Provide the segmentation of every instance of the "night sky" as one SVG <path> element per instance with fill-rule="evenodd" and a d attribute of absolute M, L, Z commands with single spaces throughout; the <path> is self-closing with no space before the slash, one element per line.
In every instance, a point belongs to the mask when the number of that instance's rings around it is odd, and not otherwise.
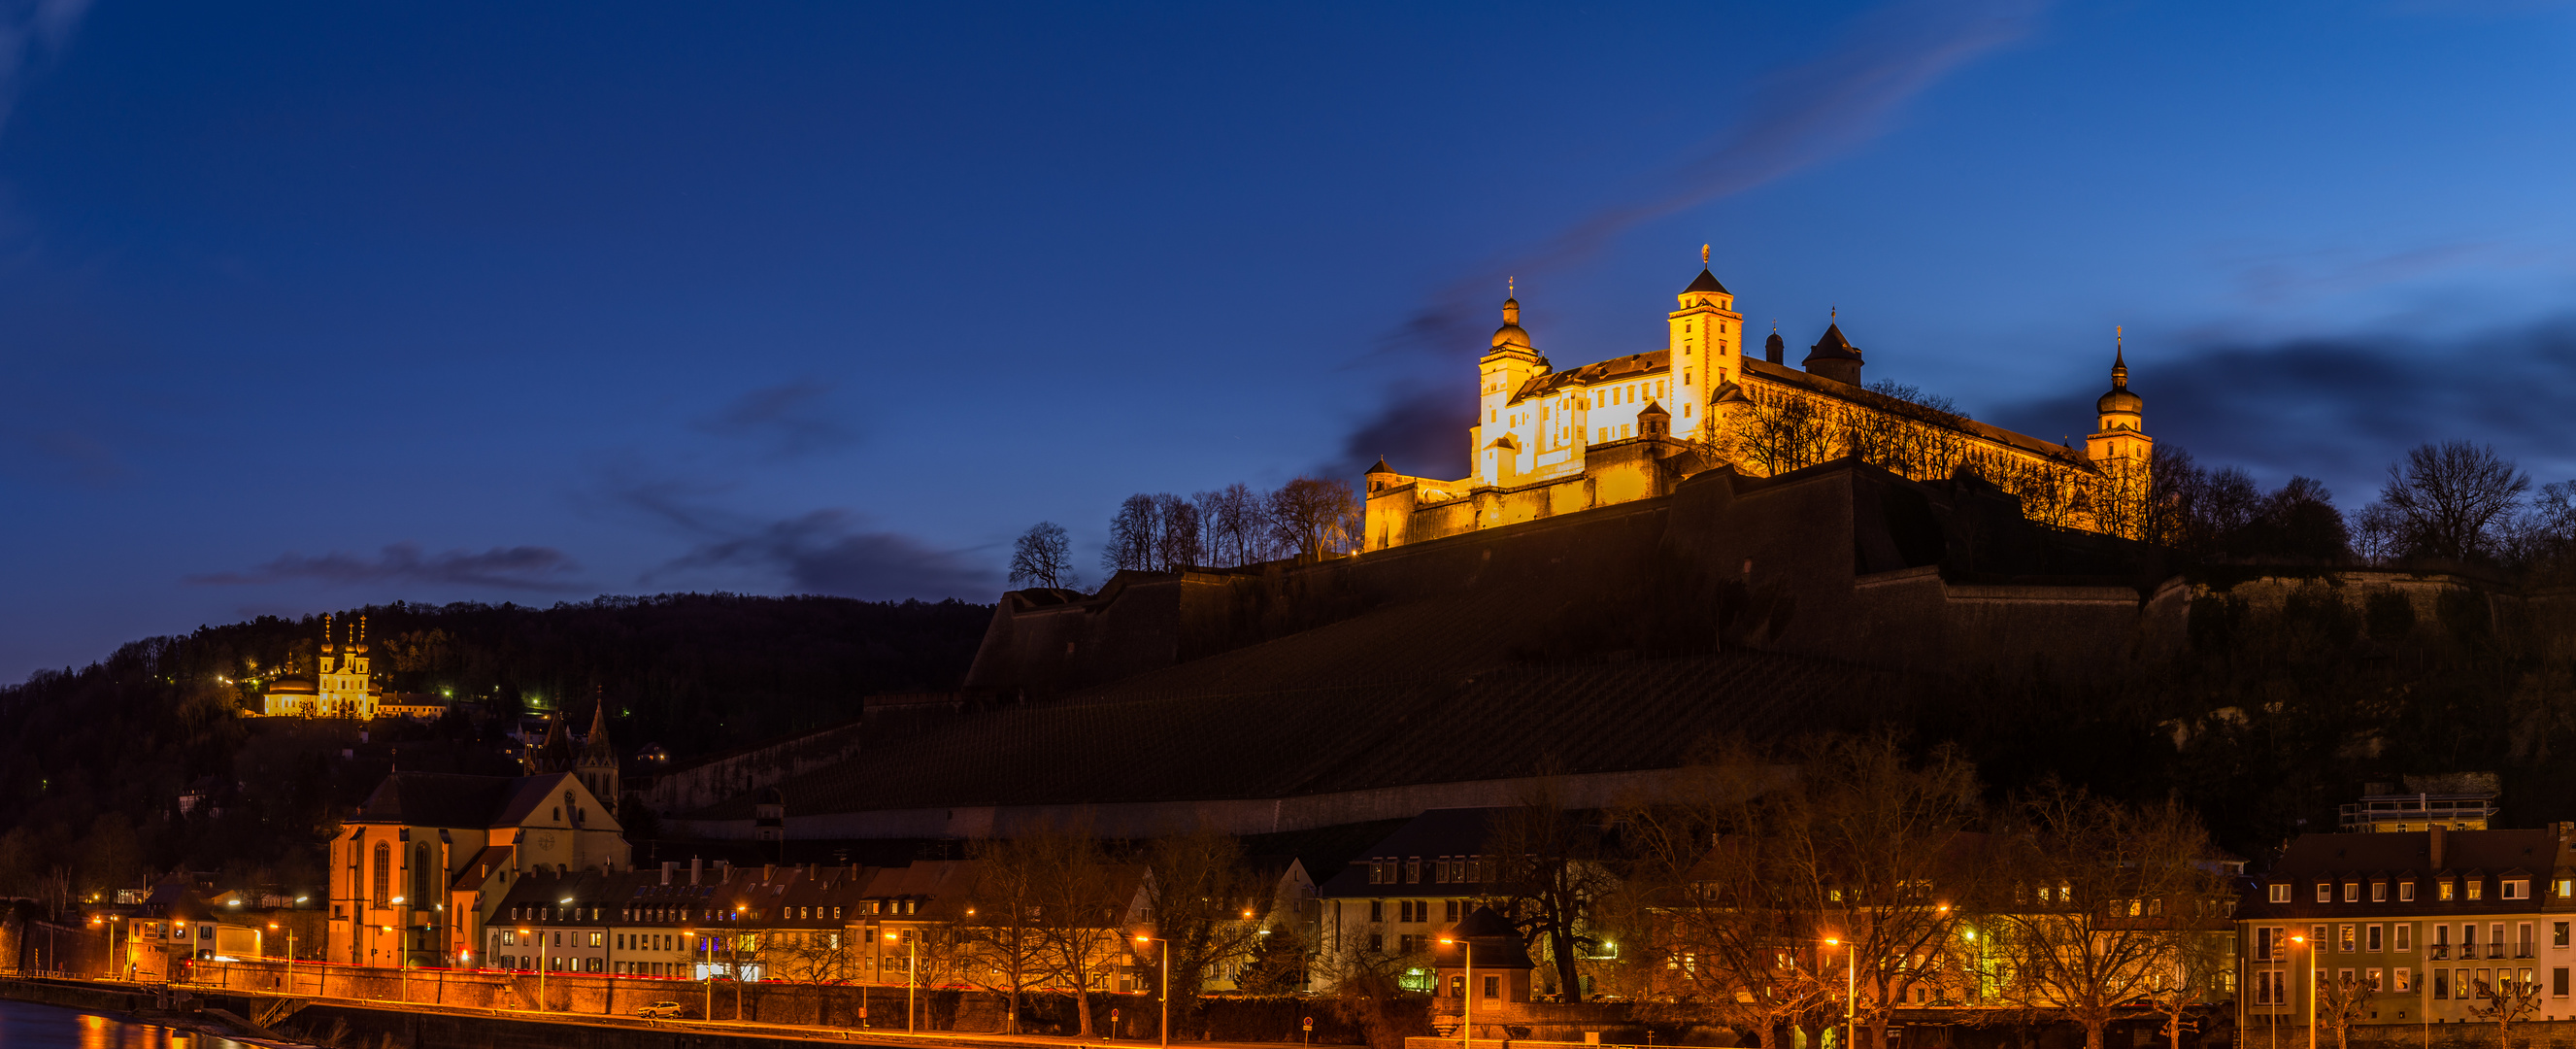
<path fill-rule="evenodd" d="M 1950 395 L 1977 417 L 2052 439 L 2088 432 L 2120 324 L 2150 434 L 2266 482 L 2315 475 L 2357 510 L 2397 451 L 2431 437 L 2490 440 L 2544 483 L 2576 475 L 2567 404 L 2576 379 L 2576 10 L 2524 3 L 1197 5 L 164 4 L 0 3 L 0 680 L 102 657 L 121 641 L 264 613 L 299 615 L 391 600 L 541 603 L 671 589 L 993 600 L 1011 537 L 1042 518 L 1070 528 L 1086 578 L 1121 497 L 1357 472 L 1380 453 L 1405 472 L 1463 476 L 1475 362 L 1513 277 L 1536 345 L 1561 368 L 1654 348 L 1703 242 L 1757 332 L 1776 322 L 1798 359 L 1834 310 L 1879 377 Z"/>

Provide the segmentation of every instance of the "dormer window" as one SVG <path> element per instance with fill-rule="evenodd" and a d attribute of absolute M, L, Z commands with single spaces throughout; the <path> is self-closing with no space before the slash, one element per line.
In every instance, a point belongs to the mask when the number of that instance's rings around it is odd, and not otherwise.
<path fill-rule="evenodd" d="M 2290 903 L 2292 886 L 2287 883 L 2275 883 L 2268 886 L 2268 902 L 2282 904 Z"/>
<path fill-rule="evenodd" d="M 2360 884 L 2356 882 L 2348 882 L 2343 884 L 2343 902 L 2350 903 L 2360 902 Z"/>
<path fill-rule="evenodd" d="M 2525 879 L 2506 879 L 2501 882 L 2501 898 L 2509 900 L 2529 899 L 2529 882 Z"/>
<path fill-rule="evenodd" d="M 2330 883 L 2324 882 L 2317 882 L 2315 888 L 2316 903 L 2332 903 L 2332 887 Z"/>
<path fill-rule="evenodd" d="M 2373 881 L 2371 885 L 2371 902 L 2378 903 L 2387 901 L 2388 895 L 2388 886 L 2386 882 Z"/>
<path fill-rule="evenodd" d="M 2476 901 L 2481 899 L 2484 882 L 2482 878 L 2466 879 L 2466 899 L 2470 901 Z"/>

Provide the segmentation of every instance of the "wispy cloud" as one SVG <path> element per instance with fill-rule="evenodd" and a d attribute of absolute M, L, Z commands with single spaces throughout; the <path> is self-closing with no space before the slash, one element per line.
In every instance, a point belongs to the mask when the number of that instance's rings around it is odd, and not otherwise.
<path fill-rule="evenodd" d="M 1470 468 L 1466 432 L 1476 421 L 1477 408 L 1472 389 L 1428 383 L 1400 385 L 1380 408 L 1361 419 L 1345 438 L 1338 458 L 1318 469 L 1323 476 L 1349 478 L 1361 474 L 1382 456 L 1397 470 L 1418 476 L 1461 477 Z"/>
<path fill-rule="evenodd" d="M 945 548 L 900 532 L 869 528 L 865 515 L 842 509 L 820 509 L 785 519 L 761 520 L 722 509 L 704 502 L 705 493 L 676 483 L 625 485 L 619 498 L 698 540 L 694 547 L 643 576 L 646 583 L 674 574 L 713 568 L 747 569 L 774 576 L 794 591 L 874 600 L 959 597 L 985 602 L 1001 589 L 1002 579 L 989 552 L 976 548 Z"/>
<path fill-rule="evenodd" d="M 2222 343 L 2167 359 L 2131 348 L 2132 388 L 2145 397 L 2148 433 L 2190 449 L 2204 463 L 2233 463 L 2274 474 L 2314 476 L 2355 492 L 2374 491 L 2381 472 L 2407 448 L 2424 441 L 2459 438 L 2490 442 L 2547 481 L 2576 471 L 2575 430 L 2561 393 L 2576 389 L 2576 315 L 2526 325 L 2493 328 L 2454 339 L 2424 340 L 2384 336 L 2319 336 L 2258 343 Z M 2094 393 L 2025 402 L 1999 412 L 1998 422 L 2037 434 L 2057 434 L 2072 420 L 2091 421 Z"/>
<path fill-rule="evenodd" d="M 91 0 L 14 0 L 0 4 L 0 124 L 5 124 L 27 77 L 58 56 L 67 47 Z"/>
<path fill-rule="evenodd" d="M 1481 336 L 1491 314 L 1493 291 L 1506 274 L 1526 274 L 1559 268 L 1590 256 L 1615 237 L 1641 223 L 1757 187 L 1848 152 L 1882 134 L 1905 103 L 1953 71 L 2028 35 L 2036 28 L 2044 5 L 2040 0 L 1897 0 L 1857 17 L 1823 54 L 1772 75 L 1756 92 L 1742 118 L 1703 142 L 1693 155 L 1652 180 L 1652 188 L 1628 201 L 1598 210 L 1526 250 L 1515 252 L 1451 283 L 1382 340 L 1384 348 L 1449 353 Z"/>
<path fill-rule="evenodd" d="M 569 577 L 579 567 L 560 550 L 537 546 L 495 547 L 479 553 L 459 550 L 427 555 L 417 543 L 390 544 L 372 558 L 336 552 L 319 555 L 289 553 L 245 571 L 211 573 L 184 577 L 191 585 L 259 585 L 312 580 L 333 585 L 393 583 L 532 590 L 567 590 L 578 586 Z"/>
<path fill-rule="evenodd" d="M 782 459 L 853 444 L 857 435 L 829 405 L 830 384 L 809 378 L 751 390 L 734 399 L 722 409 L 694 424 L 701 432 L 760 443 Z"/>

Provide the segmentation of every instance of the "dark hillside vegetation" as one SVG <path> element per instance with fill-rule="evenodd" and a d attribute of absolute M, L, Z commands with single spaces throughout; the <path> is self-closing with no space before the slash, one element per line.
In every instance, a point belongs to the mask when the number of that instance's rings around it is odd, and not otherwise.
<path fill-rule="evenodd" d="M 262 681 L 287 673 L 310 674 L 323 629 L 320 616 L 293 621 L 272 617 L 135 642 L 85 668 L 38 672 L 23 684 L 0 688 L 0 894 L 63 897 L 134 882 L 145 870 L 234 868 L 259 884 L 299 884 L 320 877 L 311 846 L 344 806 L 360 801 L 389 766 L 477 772 L 508 771 L 502 734 L 520 713 L 560 711 L 586 729 L 595 695 L 608 701 L 611 733 L 622 751 L 657 742 L 676 759 L 859 716 L 866 694 L 954 689 L 980 640 L 992 608 L 954 601 L 875 603 L 838 598 L 679 594 L 599 599 L 544 608 L 479 604 L 371 606 L 338 614 L 342 631 L 363 614 L 373 655 L 389 689 L 477 701 L 489 719 L 453 715 L 435 726 L 378 722 L 366 743 L 359 723 L 247 720 L 236 712 L 257 708 Z M 207 799 L 183 816 L 179 798 L 198 789 Z"/>

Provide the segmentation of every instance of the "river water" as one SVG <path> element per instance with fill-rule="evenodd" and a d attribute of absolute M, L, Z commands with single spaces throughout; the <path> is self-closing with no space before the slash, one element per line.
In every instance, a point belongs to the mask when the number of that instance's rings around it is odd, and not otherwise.
<path fill-rule="evenodd" d="M 57 1007 L 0 1000 L 0 1049 L 262 1049 L 242 1042 L 159 1025 L 128 1022 Z"/>

